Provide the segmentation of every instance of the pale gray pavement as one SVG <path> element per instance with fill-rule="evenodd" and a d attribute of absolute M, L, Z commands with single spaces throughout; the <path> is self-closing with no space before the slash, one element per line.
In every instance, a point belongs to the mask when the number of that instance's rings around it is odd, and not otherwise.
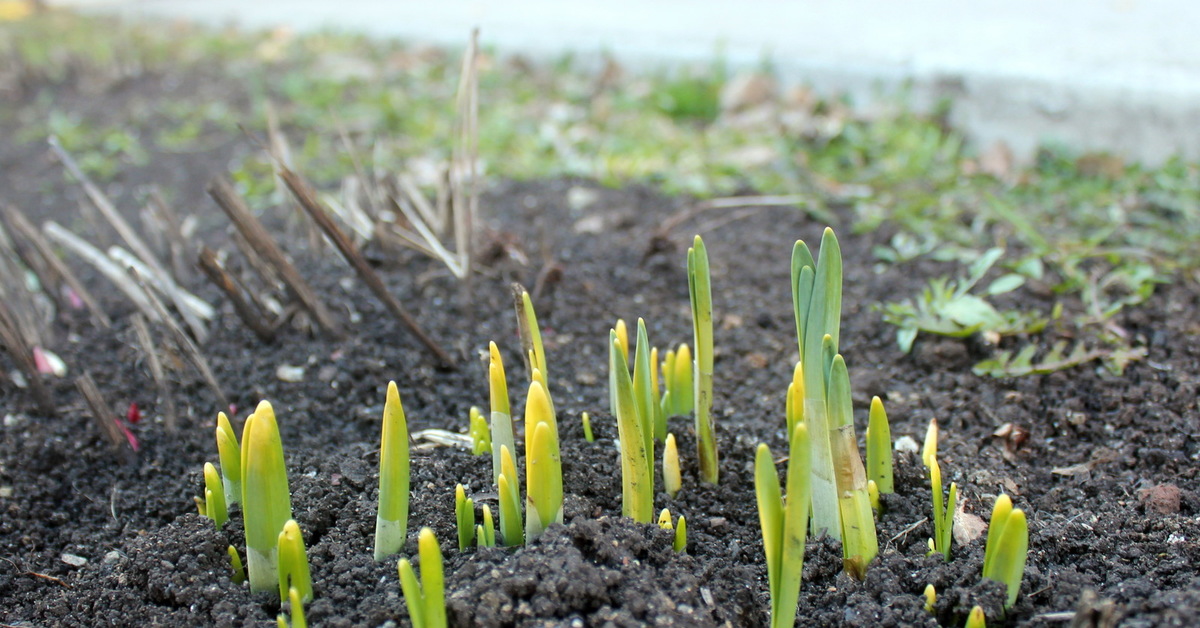
<path fill-rule="evenodd" d="M 1079 151 L 1108 150 L 1156 164 L 1175 152 L 1200 160 L 1200 0 L 741 0 L 608 0 L 604 1 L 518 0 L 375 1 L 367 0 L 58 0 L 62 4 L 145 17 L 180 17 L 257 27 L 284 25 L 300 30 L 331 28 L 461 47 L 472 27 L 480 26 L 483 43 L 500 51 L 550 58 L 569 52 L 586 61 L 609 53 L 626 66 L 648 70 L 684 63 L 709 63 L 719 54 L 735 69 L 759 67 L 766 57 L 786 82 L 805 82 L 825 94 L 845 92 L 861 103 L 911 82 L 911 103 L 924 108 L 944 97 L 953 99 L 952 119 L 981 147 L 1003 138 L 1019 156 L 1028 156 L 1039 142 L 1058 142 Z"/>

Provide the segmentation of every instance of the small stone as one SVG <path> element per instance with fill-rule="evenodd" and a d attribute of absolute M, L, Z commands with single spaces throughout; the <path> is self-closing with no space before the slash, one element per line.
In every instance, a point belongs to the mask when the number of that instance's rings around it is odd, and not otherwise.
<path fill-rule="evenodd" d="M 572 212 L 579 212 L 586 209 L 592 205 L 598 200 L 599 194 L 596 190 L 578 186 L 576 186 L 569 189 L 566 196 L 567 204 Z"/>
<path fill-rule="evenodd" d="M 303 381 L 305 374 L 305 368 L 296 366 L 286 365 L 280 365 L 276 371 L 276 377 L 281 381 L 291 383 L 295 383 Z"/>
<path fill-rule="evenodd" d="M 0 486 L 0 498 L 10 498 L 13 494 L 13 486 Z"/>
<path fill-rule="evenodd" d="M 109 564 L 114 563 L 120 560 L 122 556 L 120 552 L 116 550 L 111 550 L 105 554 L 103 561 Z"/>
<path fill-rule="evenodd" d="M 81 567 L 87 564 L 87 559 L 80 556 L 68 553 L 62 553 L 61 558 L 62 562 L 74 567 Z"/>
<path fill-rule="evenodd" d="M 895 441 L 894 447 L 895 451 L 900 452 L 917 453 L 920 449 L 920 447 L 916 441 L 910 436 L 902 436 Z"/>
<path fill-rule="evenodd" d="M 1181 491 L 1175 484 L 1161 484 L 1148 488 L 1139 490 L 1137 494 L 1139 499 L 1148 512 L 1154 512 L 1164 515 L 1179 513 L 1181 500 Z"/>

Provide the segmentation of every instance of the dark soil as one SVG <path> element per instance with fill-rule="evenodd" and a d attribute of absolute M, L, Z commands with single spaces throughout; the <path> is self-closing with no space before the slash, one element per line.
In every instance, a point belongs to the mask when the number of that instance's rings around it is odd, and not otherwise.
<path fill-rule="evenodd" d="M 452 448 L 423 445 L 414 450 L 409 555 L 421 525 L 435 529 L 445 555 L 449 614 L 453 625 L 510 626 L 764 626 L 769 603 L 752 481 L 753 448 L 762 441 L 782 452 L 784 393 L 796 352 L 788 282 L 789 254 L 795 238 L 817 242 L 823 227 L 794 209 L 769 208 L 732 220 L 712 212 L 690 219 L 648 255 L 657 225 L 689 204 L 637 186 L 609 190 L 584 181 L 496 183 L 484 197 L 482 242 L 516 246 L 532 263 L 497 254 L 466 289 L 431 260 L 369 249 L 390 288 L 458 362 L 457 370 L 441 371 L 331 250 L 309 251 L 302 236 L 284 237 L 285 246 L 353 334 L 342 342 L 288 328 L 274 345 L 258 341 L 198 273 L 189 286 L 222 309 L 204 352 L 238 411 L 234 429 L 260 398 L 273 402 L 282 429 L 296 514 L 308 544 L 316 596 L 307 616 L 317 626 L 376 626 L 408 620 L 393 561 L 372 561 L 380 414 L 387 380 L 398 382 L 412 430 L 435 427 L 464 432 L 469 406 L 487 407 L 485 348 L 494 339 L 503 350 L 518 416 L 524 379 L 509 288 L 513 280 L 532 287 L 545 262 L 561 264 L 563 274 L 537 298 L 562 438 L 567 521 L 524 549 L 456 550 L 452 490 L 462 482 L 480 503 L 492 503 L 489 459 Z M 955 547 L 952 562 L 926 557 L 931 497 L 918 460 L 904 453 L 897 456 L 897 489 L 879 523 L 881 552 L 862 583 L 844 575 L 836 542 L 809 540 L 798 623 L 813 626 L 960 625 L 973 604 L 984 605 L 992 625 L 1062 625 L 1090 591 L 1083 625 L 1192 626 L 1200 616 L 1197 388 L 1200 290 L 1192 282 L 1162 286 L 1149 302 L 1115 321 L 1150 352 L 1118 378 L 1092 365 L 1044 376 L 999 380 L 976 377 L 969 367 L 995 349 L 975 340 L 919 339 L 911 355 L 902 354 L 873 304 L 917 294 L 928 278 L 947 271 L 932 262 L 879 266 L 869 251 L 891 234 L 856 234 L 845 224 L 840 231 L 846 271 L 842 350 L 851 368 L 860 435 L 871 395 L 886 399 L 894 437 L 922 438 L 930 418 L 942 424 L 942 472 L 957 483 L 968 513 L 987 518 L 994 496 L 1007 491 L 1030 516 L 1030 555 L 1021 598 L 1002 622 L 1003 587 L 980 581 L 983 538 Z M 187 368 L 175 371 L 181 428 L 170 434 L 127 317 L 132 308 L 78 264 L 117 322 L 111 331 L 95 327 L 79 312 L 58 315 L 50 345 L 76 374 L 89 371 L 114 409 L 136 402 L 147 418 L 132 428 L 142 445 L 136 459 L 123 464 L 95 428 L 69 379 L 49 381 L 60 412 L 41 416 L 27 391 L 1 379 L 0 510 L 0 623 L 19 626 L 270 625 L 279 601 L 232 583 L 225 548 L 244 545 L 238 516 L 221 532 L 194 511 L 204 461 L 217 461 L 212 426 L 219 404 Z M 716 332 L 716 405 L 721 485 L 698 484 L 689 421 L 672 419 L 685 456 L 684 489 L 674 500 L 660 492 L 655 505 L 688 517 L 688 553 L 672 553 L 668 533 L 621 519 L 619 466 L 608 408 L 605 339 L 616 318 L 646 318 L 651 340 L 661 348 L 691 340 L 684 253 L 693 233 L 703 234 L 712 260 Z M 222 218 L 200 190 L 243 146 L 233 137 L 209 151 L 154 163 L 107 188 L 126 206 L 136 182 L 172 183 L 179 210 L 201 216 L 208 244 L 230 248 Z M 4 141 L 0 146 L 7 199 L 33 214 L 76 226 L 78 192 L 41 148 Z M 154 75 L 103 93 L 101 101 L 116 106 L 176 82 Z M 565 199 L 574 185 L 596 190 L 596 203 L 574 211 Z M 302 383 L 282 383 L 274 373 L 282 364 L 306 367 Z M 992 436 L 1010 422 L 1030 432 L 1019 445 Z M 936 618 L 923 611 L 922 590 L 931 582 L 939 593 Z M 597 440 L 585 442 L 578 416 L 589 411 Z"/>

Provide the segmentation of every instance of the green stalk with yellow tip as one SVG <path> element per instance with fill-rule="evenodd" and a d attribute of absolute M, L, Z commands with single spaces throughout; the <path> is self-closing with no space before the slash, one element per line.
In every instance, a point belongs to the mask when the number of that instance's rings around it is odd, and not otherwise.
<path fill-rule="evenodd" d="M 930 553 L 939 553 L 943 555 L 945 561 L 949 562 L 951 555 L 952 527 L 957 498 L 957 488 L 956 483 L 951 483 L 947 500 L 943 501 L 943 493 L 942 474 L 936 457 L 930 457 L 927 461 L 929 465 L 933 512 L 934 537 L 929 540 Z"/>
<path fill-rule="evenodd" d="M 464 486 L 458 483 L 455 493 L 455 510 L 457 527 L 458 545 L 460 551 L 464 550 L 474 544 L 476 528 L 473 499 L 466 496 Z"/>
<path fill-rule="evenodd" d="M 281 600 L 287 599 L 289 590 L 297 590 L 300 604 L 312 601 L 313 595 L 310 571 L 305 547 L 300 529 L 296 521 L 288 519 L 278 537 L 278 583 Z M 293 611 L 298 606 L 294 604 Z"/>
<path fill-rule="evenodd" d="M 500 526 L 502 541 L 507 546 L 516 546 L 524 544 L 524 531 L 521 508 L 520 483 L 511 451 L 505 445 L 500 447 L 501 457 L 501 473 L 498 480 L 498 495 L 500 515 Z"/>
<path fill-rule="evenodd" d="M 479 547 L 495 547 L 496 543 L 495 536 L 495 530 L 493 516 L 489 506 L 485 504 L 482 507 L 482 523 L 476 526 L 476 539 Z"/>
<path fill-rule="evenodd" d="M 939 430 L 936 418 L 930 421 L 923 444 L 921 454 L 922 463 L 927 467 L 931 466 L 931 460 L 936 459 L 938 451 L 938 444 Z"/>
<path fill-rule="evenodd" d="M 933 584 L 927 584 L 923 594 L 925 602 L 924 603 L 924 610 L 929 613 L 934 614 L 936 609 L 936 590 Z"/>
<path fill-rule="evenodd" d="M 986 617 L 982 607 L 977 605 L 972 608 L 965 625 L 965 628 L 986 628 Z"/>
<path fill-rule="evenodd" d="M 213 520 L 215 527 L 219 530 L 228 521 L 228 515 L 224 485 L 215 467 L 210 463 L 205 463 L 203 472 L 205 484 L 205 515 Z"/>
<path fill-rule="evenodd" d="M 687 531 L 686 518 L 681 515 L 678 519 L 675 528 L 675 535 L 673 543 L 673 550 L 677 553 L 682 553 L 686 551 L 687 543 Z"/>
<path fill-rule="evenodd" d="M 674 527 L 669 509 L 665 508 L 660 511 L 660 514 L 657 521 L 658 526 L 662 529 L 670 531 L 674 531 Z"/>
<path fill-rule="evenodd" d="M 523 350 L 528 360 L 528 371 L 532 374 L 534 369 L 540 370 L 543 376 L 548 378 L 548 373 L 544 348 L 536 314 L 529 294 L 521 284 L 514 284 L 513 290 L 516 297 L 516 303 L 519 333 L 522 343 Z"/>
<path fill-rule="evenodd" d="M 823 233 L 818 257 L 814 259 L 807 245 L 802 241 L 796 241 L 793 250 L 791 268 L 791 283 L 798 344 L 803 380 L 803 403 L 793 411 L 800 413 L 809 429 L 812 446 L 811 458 L 812 524 L 814 531 L 824 531 L 840 541 L 843 529 L 840 519 L 839 495 L 835 474 L 833 449 L 835 423 L 828 414 L 826 382 L 832 357 L 836 354 L 839 340 L 842 288 L 842 263 L 840 246 L 832 230 L 827 228 Z"/>
<path fill-rule="evenodd" d="M 867 473 L 869 480 L 873 481 L 877 488 L 877 493 L 890 494 L 894 492 L 892 444 L 889 421 L 881 399 L 876 396 L 872 398 L 866 435 L 867 453 Z"/>
<path fill-rule="evenodd" d="M 665 358 L 661 365 L 663 382 L 665 386 L 661 403 L 664 417 L 689 415 L 693 410 L 694 397 L 693 382 L 693 366 L 691 352 L 687 343 L 681 343 L 675 352 L 668 350 Z"/>
<path fill-rule="evenodd" d="M 827 387 L 828 419 L 833 431 L 830 435 L 838 502 L 844 560 L 847 572 L 860 580 L 864 578 L 867 566 L 878 553 L 878 542 L 865 471 L 858 448 L 853 423 L 853 411 L 848 371 L 844 360 L 840 354 L 834 356 L 830 364 Z"/>
<path fill-rule="evenodd" d="M 796 424 L 804 421 L 804 395 L 803 366 L 802 362 L 797 362 L 793 370 L 793 377 L 787 388 L 785 399 L 786 434 L 791 435 Z"/>
<path fill-rule="evenodd" d="M 652 347 L 650 351 L 649 367 L 650 371 L 650 392 L 647 405 L 650 413 L 653 417 L 653 438 L 660 440 L 666 440 L 667 418 L 661 403 L 659 379 L 658 348 Z"/>
<path fill-rule="evenodd" d="M 491 453 L 492 449 L 490 433 L 488 423 L 483 417 L 478 407 L 472 406 L 469 411 L 469 433 L 472 443 L 472 454 L 477 456 L 486 453 Z"/>
<path fill-rule="evenodd" d="M 230 559 L 230 565 L 232 574 L 231 578 L 234 583 L 240 585 L 246 581 L 246 574 L 244 566 L 236 548 L 231 544 L 227 549 L 227 553 Z"/>
<path fill-rule="evenodd" d="M 562 472 L 557 428 L 550 399 L 542 383 L 536 380 L 530 385 L 526 408 L 525 422 L 526 444 L 526 520 L 525 539 L 527 543 L 537 538 L 551 523 L 563 523 L 563 497 Z"/>
<path fill-rule="evenodd" d="M 227 505 L 232 505 L 238 502 L 241 496 L 242 488 L 241 450 L 235 433 L 227 416 L 219 411 L 215 433 L 216 438 Z"/>
<path fill-rule="evenodd" d="M 617 335 L 614 329 L 610 334 L 609 364 L 612 383 L 617 402 L 616 414 L 620 447 L 622 478 L 622 514 L 640 523 L 649 523 L 653 516 L 653 484 L 650 454 L 647 450 L 647 439 L 644 432 L 646 426 L 639 416 L 638 407 L 634 397 L 634 387 L 627 369 L 623 363 Z"/>
<path fill-rule="evenodd" d="M 675 438 L 673 434 L 668 434 L 665 442 L 662 461 L 663 471 L 663 480 L 664 488 L 670 497 L 674 498 L 681 488 L 682 480 L 679 456 Z"/>
<path fill-rule="evenodd" d="M 695 350 L 694 373 L 694 400 L 693 405 L 700 476 L 703 481 L 712 484 L 717 484 L 719 479 L 718 457 L 712 408 L 713 402 L 713 312 L 711 294 L 711 285 L 708 256 L 702 239 L 697 235 L 687 255 L 687 264 Z"/>
<path fill-rule="evenodd" d="M 489 370 L 491 435 L 493 464 L 493 483 L 498 484 L 501 467 L 500 449 L 506 446 L 510 453 L 516 451 L 509 398 L 503 361 L 496 343 L 489 342 Z"/>
<path fill-rule="evenodd" d="M 243 493 L 242 500 L 250 586 L 253 592 L 273 591 L 278 583 L 277 571 L 279 534 L 292 515 L 288 482 L 279 430 L 274 412 L 269 402 L 263 400 L 245 423 L 242 444 Z"/>
<path fill-rule="evenodd" d="M 984 557 L 983 577 L 1006 584 L 1008 595 L 1005 608 L 1011 608 L 1015 603 L 1018 596 L 1028 554 L 1028 523 L 1025 513 L 1020 509 L 1013 508 L 1012 501 L 1005 493 L 996 499 L 989 527 Z"/>
<path fill-rule="evenodd" d="M 410 480 L 409 439 L 405 415 L 395 381 L 388 383 L 382 419 L 382 426 L 379 477 L 379 494 L 375 536 L 374 559 L 379 561 L 400 551 L 406 538 L 409 503 Z"/>
<path fill-rule="evenodd" d="M 592 430 L 589 413 L 585 411 L 581 413 L 581 420 L 584 437 L 587 442 L 594 442 L 594 436 Z"/>
<path fill-rule="evenodd" d="M 277 626 L 280 628 L 307 628 L 307 624 L 299 591 L 294 587 L 290 588 L 287 598 L 290 604 L 291 620 L 290 625 L 287 619 L 281 612 L 277 617 Z"/>
<path fill-rule="evenodd" d="M 438 542 L 432 530 L 426 527 L 421 530 L 418 537 L 418 554 L 420 562 L 420 581 L 417 577 L 409 560 L 402 558 L 397 565 L 402 590 L 414 628 L 445 628 L 447 624 L 442 556 Z"/>
<path fill-rule="evenodd" d="M 656 436 L 659 401 L 655 394 L 652 382 L 652 358 L 644 319 L 638 318 L 636 350 L 632 377 L 634 398 L 637 409 L 637 414 L 642 424 L 642 432 L 645 443 L 645 449 L 651 456 L 653 451 L 653 441 Z M 665 431 L 665 422 L 663 426 Z"/>
<path fill-rule="evenodd" d="M 768 575 L 771 604 L 770 625 L 774 628 L 790 627 L 795 623 L 803 563 L 811 492 L 808 465 L 810 461 L 810 445 L 807 427 L 802 423 L 798 423 L 790 436 L 789 456 L 786 484 L 786 500 L 781 496 L 779 478 L 769 449 L 764 443 L 758 446 L 755 459 L 755 488 Z"/>

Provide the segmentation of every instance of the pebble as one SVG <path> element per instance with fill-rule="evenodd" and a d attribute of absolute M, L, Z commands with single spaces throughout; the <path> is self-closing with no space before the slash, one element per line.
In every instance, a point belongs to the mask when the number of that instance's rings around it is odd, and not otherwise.
<path fill-rule="evenodd" d="M 80 556 L 68 553 L 62 553 L 61 558 L 62 562 L 75 567 L 81 567 L 87 564 L 87 559 Z"/>
<path fill-rule="evenodd" d="M 295 383 L 303 381 L 305 374 L 305 368 L 296 366 L 286 365 L 280 365 L 276 371 L 276 376 L 279 380 L 284 382 Z"/>
<path fill-rule="evenodd" d="M 920 447 L 914 439 L 909 436 L 902 436 L 895 441 L 894 447 L 895 451 L 902 452 L 917 453 L 920 449 Z"/>
<path fill-rule="evenodd" d="M 105 554 L 104 559 L 103 559 L 105 563 L 114 563 L 119 561 L 122 556 L 120 552 L 116 550 L 111 550 Z"/>

